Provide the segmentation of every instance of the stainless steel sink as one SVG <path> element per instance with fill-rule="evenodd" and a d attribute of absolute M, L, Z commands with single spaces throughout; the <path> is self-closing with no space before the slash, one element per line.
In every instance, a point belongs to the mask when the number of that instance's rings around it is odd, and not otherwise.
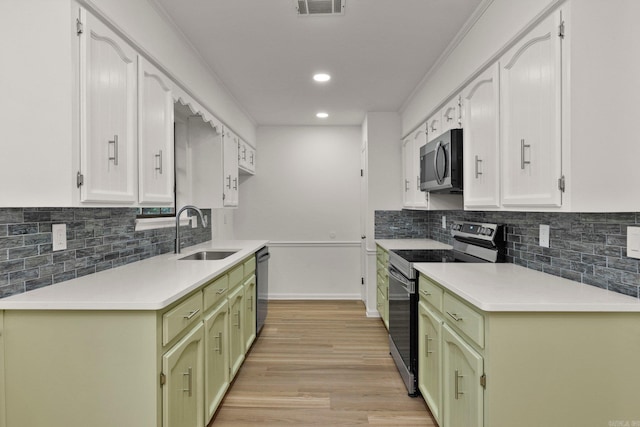
<path fill-rule="evenodd" d="M 202 252 L 197 252 L 178 259 L 180 260 L 220 260 L 228 257 L 238 252 L 239 251 L 200 251 Z"/>

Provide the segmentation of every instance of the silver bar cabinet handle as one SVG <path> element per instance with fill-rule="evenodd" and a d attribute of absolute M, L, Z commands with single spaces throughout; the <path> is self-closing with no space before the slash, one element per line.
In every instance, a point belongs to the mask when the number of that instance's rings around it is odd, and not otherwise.
<path fill-rule="evenodd" d="M 475 154 L 475 178 L 478 179 L 481 174 L 482 176 L 482 172 L 479 171 L 479 163 L 482 163 L 482 161 L 477 154 L 476 156 Z"/>
<path fill-rule="evenodd" d="M 118 164 L 118 135 L 114 135 L 114 139 L 113 140 L 109 140 L 108 143 L 109 145 L 112 144 L 114 145 L 113 157 L 109 156 L 107 160 L 113 160 L 114 165 L 117 166 Z"/>
<path fill-rule="evenodd" d="M 451 313 L 447 311 L 446 313 L 457 322 L 463 320 L 463 318 L 458 316 L 457 313 Z"/>
<path fill-rule="evenodd" d="M 532 163 L 529 161 L 525 161 L 525 150 L 526 148 L 530 148 L 532 146 L 529 144 L 525 144 L 525 139 L 521 139 L 521 169 L 525 169 L 525 165 Z"/>
<path fill-rule="evenodd" d="M 219 353 L 217 354 L 222 354 L 222 332 L 219 332 L 217 337 L 215 337 L 215 338 L 217 342 L 217 348 L 216 348 L 213 350 Z"/>
<path fill-rule="evenodd" d="M 431 354 L 434 352 L 429 350 L 429 341 L 433 340 L 432 339 L 428 337 L 430 336 L 427 334 L 425 334 L 425 351 L 426 357 L 429 357 L 429 354 Z"/>
<path fill-rule="evenodd" d="M 458 400 L 460 395 L 463 395 L 464 393 L 460 391 L 459 390 L 459 379 L 464 377 L 461 375 L 459 375 L 459 371 L 457 370 L 456 369 L 454 374 L 455 376 L 455 381 L 454 385 L 455 389 L 454 391 L 455 395 L 455 399 Z"/>
<path fill-rule="evenodd" d="M 197 310 L 189 312 L 189 314 L 182 317 L 185 318 L 183 319 L 189 320 L 193 318 L 194 316 L 200 312 L 200 309 L 197 309 Z"/>
<path fill-rule="evenodd" d="M 231 189 L 231 175 L 228 175 L 226 179 L 227 179 L 227 188 L 230 189 Z"/>
<path fill-rule="evenodd" d="M 192 395 L 192 369 L 190 366 L 185 374 L 184 372 L 183 375 L 188 377 L 188 387 L 187 389 L 183 389 L 183 392 L 188 392 L 188 396 L 191 397 Z"/>
<path fill-rule="evenodd" d="M 405 179 L 405 192 L 409 190 L 409 180 Z"/>
<path fill-rule="evenodd" d="M 159 150 L 158 154 L 155 155 L 155 158 L 158 159 L 157 165 L 155 168 L 155 170 L 159 172 L 161 174 L 163 174 L 163 167 L 162 150 Z"/>

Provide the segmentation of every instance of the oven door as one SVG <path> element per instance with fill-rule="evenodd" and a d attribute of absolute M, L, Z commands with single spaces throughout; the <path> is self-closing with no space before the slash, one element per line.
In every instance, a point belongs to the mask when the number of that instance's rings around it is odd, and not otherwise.
<path fill-rule="evenodd" d="M 390 265 L 389 270 L 389 328 L 390 350 L 396 365 L 411 397 L 417 395 L 416 379 L 417 375 L 417 298 L 415 280 L 411 280 L 405 277 Z"/>

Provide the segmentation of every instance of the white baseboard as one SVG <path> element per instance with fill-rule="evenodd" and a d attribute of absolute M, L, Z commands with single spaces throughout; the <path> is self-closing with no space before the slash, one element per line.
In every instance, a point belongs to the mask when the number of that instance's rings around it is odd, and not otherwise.
<path fill-rule="evenodd" d="M 381 317 L 380 313 L 376 310 L 371 310 L 373 311 L 367 310 L 366 313 L 366 317 L 373 318 L 381 318 Z"/>
<path fill-rule="evenodd" d="M 360 294 L 321 294 L 299 293 L 287 293 L 275 294 L 269 293 L 268 298 L 270 300 L 360 300 L 362 299 Z"/>

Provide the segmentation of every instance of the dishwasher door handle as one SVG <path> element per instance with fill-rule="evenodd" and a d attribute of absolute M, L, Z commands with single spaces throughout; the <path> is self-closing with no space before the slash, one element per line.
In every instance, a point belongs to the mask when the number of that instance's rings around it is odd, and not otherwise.
<path fill-rule="evenodd" d="M 270 258 L 270 253 L 265 253 L 267 254 L 262 254 L 257 260 L 258 263 L 266 261 Z"/>

